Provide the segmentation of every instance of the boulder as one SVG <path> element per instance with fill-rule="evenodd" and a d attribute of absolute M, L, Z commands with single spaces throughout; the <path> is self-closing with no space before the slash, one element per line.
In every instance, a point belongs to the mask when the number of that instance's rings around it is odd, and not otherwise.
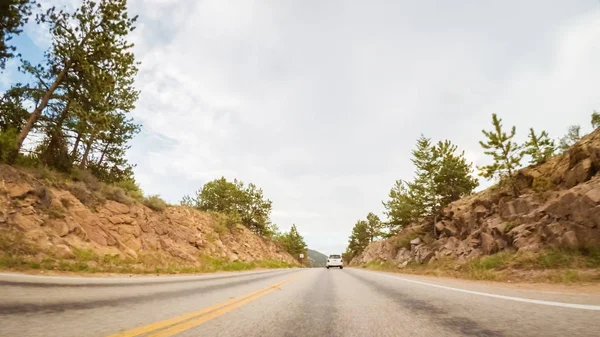
<path fill-rule="evenodd" d="M 445 228 L 444 223 L 440 221 L 435 224 L 435 227 L 438 232 L 443 232 L 443 231 Z"/>
<path fill-rule="evenodd" d="M 12 198 L 23 198 L 34 191 L 34 189 L 29 184 L 25 183 L 19 183 L 15 184 L 6 184 L 6 189 L 9 197 Z"/>
<path fill-rule="evenodd" d="M 107 210 L 114 214 L 122 214 L 129 213 L 130 209 L 130 207 L 124 204 L 116 202 L 111 200 L 107 200 L 105 205 L 104 206 Z"/>
<path fill-rule="evenodd" d="M 448 236 L 455 236 L 458 234 L 458 230 L 456 226 L 455 226 L 453 222 L 447 222 L 443 225 L 445 226 L 444 231 L 444 233 Z"/>
<path fill-rule="evenodd" d="M 567 189 L 589 180 L 593 176 L 594 172 L 592 162 L 590 158 L 587 158 L 577 163 L 571 170 L 566 172 L 564 179 L 564 185 Z"/>
<path fill-rule="evenodd" d="M 421 239 L 418 237 L 410 241 L 410 243 L 413 247 L 414 246 L 421 244 Z"/>
<path fill-rule="evenodd" d="M 493 236 L 487 233 L 481 233 L 480 237 L 481 241 L 481 248 L 483 253 L 487 255 L 489 255 L 497 252 L 498 250 L 498 246 L 496 241 Z"/>
<path fill-rule="evenodd" d="M 407 260 L 403 262 L 399 264 L 398 263 L 398 268 L 401 269 L 403 269 L 408 265 L 409 261 Z"/>
<path fill-rule="evenodd" d="M 411 256 L 411 254 L 409 250 L 405 248 L 401 248 L 396 255 L 394 259 L 394 260 L 399 261 L 403 261 L 408 260 Z"/>
<path fill-rule="evenodd" d="M 589 190 L 585 195 L 585 196 L 593 202 L 597 204 L 600 204 L 600 184 L 597 184 L 599 185 Z"/>
<path fill-rule="evenodd" d="M 569 248 L 578 248 L 580 245 L 579 241 L 575 232 L 571 230 L 564 233 L 560 239 L 560 242 L 561 246 Z"/>

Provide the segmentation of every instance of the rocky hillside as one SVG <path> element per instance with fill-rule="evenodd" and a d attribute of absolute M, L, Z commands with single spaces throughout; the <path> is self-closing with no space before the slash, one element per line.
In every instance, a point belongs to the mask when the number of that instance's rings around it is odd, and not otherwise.
<path fill-rule="evenodd" d="M 541 165 L 522 169 L 515 178 L 520 191 L 519 197 L 514 197 L 506 188 L 494 187 L 450 204 L 443 212 L 443 216 L 435 221 L 427 221 L 413 224 L 393 238 L 372 243 L 362 253 L 351 261 L 351 265 L 360 265 L 374 261 L 391 263 L 402 268 L 410 263 L 423 264 L 442 259 L 451 259 L 462 263 L 478 256 L 494 254 L 501 251 L 514 252 L 537 252 L 552 248 L 576 248 L 581 250 L 600 249 L 600 153 L 600 128 L 585 137 L 564 153 Z"/>
<path fill-rule="evenodd" d="M 226 225 L 219 217 L 190 208 L 178 206 L 167 206 L 163 211 L 155 211 L 137 202 L 122 203 L 112 200 L 99 200 L 92 198 L 94 186 L 90 187 L 80 182 L 56 179 L 51 182 L 36 175 L 5 165 L 0 165 L 0 254 L 4 259 L 5 265 L 15 264 L 16 257 L 35 266 L 52 261 L 56 263 L 78 263 L 81 270 L 88 269 L 82 262 L 92 269 L 108 261 L 131 264 L 133 270 L 174 269 L 202 270 L 202 265 L 208 263 L 231 263 L 235 261 L 242 263 L 279 262 L 285 265 L 297 265 L 296 261 L 280 247 L 270 240 L 259 237 L 241 225 Z"/>

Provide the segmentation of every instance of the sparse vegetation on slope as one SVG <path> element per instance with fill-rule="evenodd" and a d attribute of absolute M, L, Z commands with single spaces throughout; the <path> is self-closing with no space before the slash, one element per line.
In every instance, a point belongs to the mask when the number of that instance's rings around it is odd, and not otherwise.
<path fill-rule="evenodd" d="M 531 128 L 526 145 L 520 146 L 512 140 L 517 130 L 513 128 L 509 135 L 502 131 L 501 120 L 495 115 L 493 119 L 495 131 L 484 132 L 488 140 L 484 145 L 494 162 L 483 170 L 486 177 L 496 177 L 498 183 L 486 190 L 449 203 L 436 214 L 414 217 L 426 203 L 421 202 L 419 190 L 412 191 L 414 184 L 405 183 L 397 184 L 390 194 L 390 201 L 386 203 L 390 224 L 398 214 L 404 216 L 401 229 L 389 238 L 370 243 L 365 239 L 358 241 L 359 223 L 354 227 L 347 253 L 353 256 L 352 265 L 407 272 L 446 275 L 482 279 L 508 280 L 517 277 L 555 281 L 599 281 L 598 252 L 600 248 L 600 129 L 581 138 L 572 126 L 566 141 L 572 146 L 554 156 L 554 145 L 546 132 L 536 133 Z M 519 168 L 521 156 L 530 156 L 531 167 Z M 436 198 L 434 193 L 427 200 Z M 525 275 L 525 271 L 531 271 L 531 275 Z M 427 148 L 419 144 L 418 149 Z"/>

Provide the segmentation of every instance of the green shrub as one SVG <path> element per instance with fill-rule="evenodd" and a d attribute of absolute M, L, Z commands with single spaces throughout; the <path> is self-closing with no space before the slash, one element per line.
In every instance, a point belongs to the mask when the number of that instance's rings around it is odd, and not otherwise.
<path fill-rule="evenodd" d="M 65 199 L 64 197 L 60 199 L 61 204 L 66 208 L 70 208 L 72 205 L 72 203 L 70 199 L 66 198 Z"/>
<path fill-rule="evenodd" d="M 516 227 L 516 224 L 514 222 L 510 221 L 508 221 L 506 226 L 504 230 L 504 233 L 508 233 L 509 232 L 514 228 Z"/>
<path fill-rule="evenodd" d="M 397 243 L 397 247 L 399 248 L 403 248 L 410 249 L 411 247 L 410 241 L 418 237 L 417 233 L 411 231 L 402 236 L 403 237 L 398 238 Z"/>
<path fill-rule="evenodd" d="M 67 188 L 71 193 L 74 196 L 83 204 L 86 205 L 90 205 L 94 199 L 92 193 L 88 190 L 86 185 L 82 182 L 75 182 L 68 185 Z"/>
<path fill-rule="evenodd" d="M 0 162 L 7 162 L 10 156 L 16 148 L 17 144 L 16 138 L 18 133 L 16 129 L 12 128 L 4 132 L 0 131 Z"/>
<path fill-rule="evenodd" d="M 538 176 L 540 177 L 534 178 L 532 185 L 533 190 L 539 193 L 547 191 L 553 188 L 555 186 L 549 178 L 542 176 Z"/>
<path fill-rule="evenodd" d="M 60 207 L 56 206 L 52 206 L 54 207 L 51 207 L 48 213 L 49 217 L 53 219 L 61 219 L 65 218 L 65 214 L 64 210 Z"/>
<path fill-rule="evenodd" d="M 88 188 L 93 191 L 97 191 L 101 189 L 101 184 L 97 178 L 88 170 L 76 168 L 73 168 L 70 173 L 70 177 L 73 181 L 77 181 L 85 183 Z"/>
<path fill-rule="evenodd" d="M 34 192 L 35 194 L 39 199 L 40 205 L 44 208 L 50 208 L 52 204 L 52 196 L 51 192 L 47 187 L 43 186 L 40 186 L 36 188 Z"/>
<path fill-rule="evenodd" d="M 120 188 L 113 185 L 106 185 L 102 191 L 103 196 L 107 199 L 111 200 L 128 205 L 132 205 L 133 204 L 133 200 L 126 194 L 124 190 Z"/>
<path fill-rule="evenodd" d="M 46 166 L 44 165 L 39 165 L 36 169 L 35 177 L 41 180 L 43 180 L 52 185 L 58 185 L 64 181 L 60 174 L 52 170 Z"/>
<path fill-rule="evenodd" d="M 79 262 L 99 261 L 99 257 L 97 256 L 95 252 L 90 249 L 82 249 L 74 248 L 73 251 L 75 260 Z"/>
<path fill-rule="evenodd" d="M 513 254 L 505 252 L 500 252 L 495 254 L 487 256 L 483 256 L 470 261 L 468 265 L 469 269 L 474 270 L 481 270 L 502 269 L 506 268 Z"/>
<path fill-rule="evenodd" d="M 143 204 L 153 210 L 158 211 L 162 211 L 167 208 L 167 203 L 157 195 L 152 195 L 143 199 Z"/>
<path fill-rule="evenodd" d="M 40 160 L 37 155 L 36 153 L 22 154 L 20 153 L 17 158 L 15 164 L 22 167 L 34 168 L 40 166 Z"/>
<path fill-rule="evenodd" d="M 141 201 L 144 199 L 143 193 L 141 189 L 133 179 L 127 179 L 125 180 L 116 182 L 114 185 L 121 188 L 126 191 L 128 195 L 129 195 L 135 199 Z"/>
<path fill-rule="evenodd" d="M 241 220 L 239 217 L 234 215 L 221 213 L 213 211 L 207 211 L 212 217 L 214 221 L 213 223 L 213 227 L 216 232 L 220 234 L 235 228 L 235 226 L 241 222 Z"/>

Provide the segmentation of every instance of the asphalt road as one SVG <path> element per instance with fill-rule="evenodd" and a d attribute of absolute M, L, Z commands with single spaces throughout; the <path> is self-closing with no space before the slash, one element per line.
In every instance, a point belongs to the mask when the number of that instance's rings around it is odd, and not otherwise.
<path fill-rule="evenodd" d="M 472 336 L 600 336 L 600 296 L 517 289 L 457 280 L 446 280 L 380 273 L 346 268 L 328 270 L 324 269 L 300 269 L 220 274 L 204 276 L 124 278 L 66 278 L 0 274 L 0 336 L 71 336 L 75 337 L 96 336 L 180 336 L 184 337 L 215 336 Z"/>

